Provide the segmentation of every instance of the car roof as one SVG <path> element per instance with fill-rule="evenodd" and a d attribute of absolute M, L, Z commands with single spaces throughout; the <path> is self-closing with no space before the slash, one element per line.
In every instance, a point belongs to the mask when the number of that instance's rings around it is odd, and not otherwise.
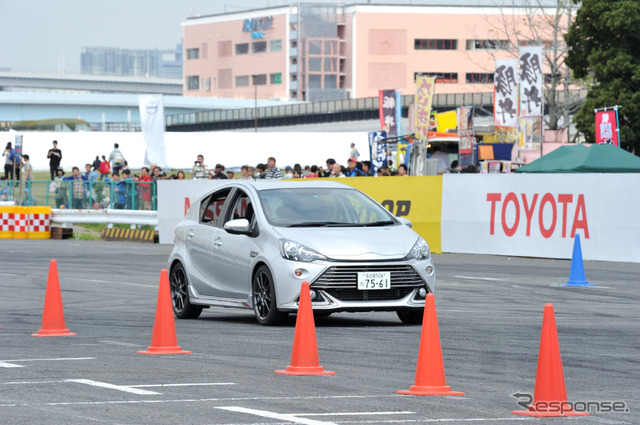
<path fill-rule="evenodd" d="M 298 188 L 302 187 L 309 188 L 335 188 L 354 189 L 350 186 L 336 181 L 326 179 L 320 180 L 313 180 L 297 179 L 292 181 L 275 179 L 273 180 L 240 180 L 229 182 L 230 185 L 250 187 L 257 191 L 274 189 L 293 188 Z"/>

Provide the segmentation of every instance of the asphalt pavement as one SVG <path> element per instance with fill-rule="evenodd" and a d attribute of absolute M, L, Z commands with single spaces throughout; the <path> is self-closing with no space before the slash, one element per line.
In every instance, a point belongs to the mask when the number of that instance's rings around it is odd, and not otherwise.
<path fill-rule="evenodd" d="M 443 254 L 433 256 L 437 274 L 436 296 L 439 330 L 447 385 L 465 396 L 420 397 L 395 394 L 414 385 L 422 327 L 402 325 L 393 312 L 341 313 L 315 320 L 320 364 L 335 376 L 282 376 L 273 372 L 290 364 L 295 322 L 294 314 L 284 326 L 264 327 L 257 324 L 250 310 L 215 308 L 205 310 L 198 320 L 175 320 L 178 344 L 192 354 L 146 356 L 136 352 L 150 346 L 161 270 L 165 267 L 172 246 L 117 242 L 2 240 L 0 244 L 0 405 L 0 424 L 368 424 L 429 423 L 466 424 L 480 423 L 639 424 L 640 330 L 639 264 L 585 261 L 586 278 L 594 287 L 560 287 L 569 277 L 570 261 L 475 255 Z M 544 304 L 553 303 L 568 399 L 578 408 L 588 404 L 591 417 L 536 419 L 512 414 L 512 410 L 524 410 L 516 403 L 534 392 Z M 76 336 L 36 338 L 30 335 L 40 329 L 50 260 L 57 260 L 65 324 Z"/>

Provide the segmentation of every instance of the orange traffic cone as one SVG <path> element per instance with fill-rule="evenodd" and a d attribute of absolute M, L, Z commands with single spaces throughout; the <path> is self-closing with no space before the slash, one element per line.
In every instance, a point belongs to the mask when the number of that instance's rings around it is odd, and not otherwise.
<path fill-rule="evenodd" d="M 546 303 L 544 311 L 535 387 L 533 402 L 526 411 L 515 411 L 511 413 L 522 415 L 540 417 L 579 416 L 589 416 L 587 412 L 575 412 L 567 401 L 566 391 L 554 312 L 552 303 Z"/>
<path fill-rule="evenodd" d="M 451 387 L 446 385 L 442 353 L 434 297 L 432 293 L 428 293 L 426 298 L 425 305 L 418 358 L 415 385 L 411 386 L 409 390 L 405 390 L 395 391 L 399 394 L 421 396 L 433 396 L 464 395 L 464 392 L 457 392 L 451 391 Z"/>
<path fill-rule="evenodd" d="M 287 366 L 285 370 L 275 370 L 275 373 L 289 375 L 335 375 L 335 372 L 325 371 L 323 367 L 319 365 L 319 360 L 316 337 L 314 319 L 310 295 L 309 282 L 303 281 L 301 288 L 294 337 L 291 361 L 291 365 Z"/>
<path fill-rule="evenodd" d="M 137 351 L 137 353 L 150 355 L 169 354 L 187 354 L 192 352 L 182 350 L 180 346 L 177 346 L 177 340 L 173 310 L 169 284 L 168 271 L 162 268 L 161 273 L 158 295 L 156 311 L 151 344 L 146 350 Z"/>
<path fill-rule="evenodd" d="M 35 337 L 73 336 L 78 335 L 66 329 L 58 275 L 56 260 L 52 259 L 50 263 L 43 313 L 41 328 L 37 333 L 31 335 Z"/>

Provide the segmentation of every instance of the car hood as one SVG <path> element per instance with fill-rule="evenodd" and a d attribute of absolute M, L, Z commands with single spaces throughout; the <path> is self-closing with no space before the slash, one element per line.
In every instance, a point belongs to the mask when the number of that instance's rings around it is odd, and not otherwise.
<path fill-rule="evenodd" d="M 374 227 L 330 227 L 292 228 L 274 227 L 275 231 L 283 238 L 302 244 L 332 259 L 343 260 L 381 260 L 402 259 L 407 255 L 419 237 L 413 230 L 403 224 L 394 226 Z"/>

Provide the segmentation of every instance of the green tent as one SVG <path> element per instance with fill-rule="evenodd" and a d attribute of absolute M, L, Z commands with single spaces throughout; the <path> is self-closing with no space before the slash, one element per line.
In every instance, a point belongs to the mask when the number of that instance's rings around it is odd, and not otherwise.
<path fill-rule="evenodd" d="M 518 173 L 640 173 L 640 158 L 614 145 L 601 144 L 592 146 L 578 145 L 571 145 L 563 146 L 514 171 Z"/>

